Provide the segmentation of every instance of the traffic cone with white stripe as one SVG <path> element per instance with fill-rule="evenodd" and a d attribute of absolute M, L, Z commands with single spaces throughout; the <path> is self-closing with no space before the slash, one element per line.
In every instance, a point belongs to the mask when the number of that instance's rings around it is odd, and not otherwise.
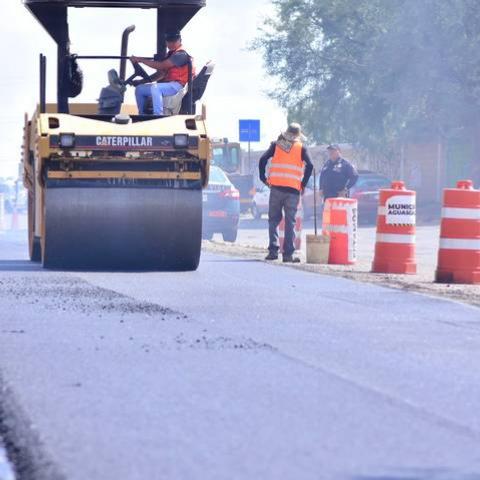
<path fill-rule="evenodd" d="M 379 193 L 379 204 L 375 256 L 372 268 L 372 273 L 411 274 L 416 274 L 417 269 L 416 258 L 416 192 L 406 189 L 404 182 L 394 181 L 390 189 L 381 189 Z"/>
<path fill-rule="evenodd" d="M 356 263 L 357 259 L 357 238 L 358 216 L 358 203 L 356 199 L 340 198 L 332 198 L 325 201 L 323 216 L 323 235 L 330 237 L 329 264 L 340 265 L 352 265 Z"/>
<path fill-rule="evenodd" d="M 445 189 L 444 194 L 438 263 L 436 274 L 436 282 L 445 283 L 480 284 L 480 190 L 473 189 L 473 182 L 469 180 L 459 181 L 456 189 Z"/>

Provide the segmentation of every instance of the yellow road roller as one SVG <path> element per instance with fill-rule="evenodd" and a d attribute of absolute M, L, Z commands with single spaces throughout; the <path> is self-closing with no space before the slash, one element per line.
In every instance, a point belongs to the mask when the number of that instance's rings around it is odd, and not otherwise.
<path fill-rule="evenodd" d="M 213 64 L 207 64 L 195 74 L 192 59 L 188 56 L 188 80 L 183 89 L 170 97 L 164 97 L 164 110 L 155 114 L 146 106 L 145 111 L 139 112 L 137 106 L 124 104 L 125 91 L 131 86 L 155 81 L 150 73 L 128 55 L 128 39 L 135 29 L 134 25 L 127 27 L 121 36 L 120 55 L 83 55 L 70 52 L 68 14 L 72 8 L 112 8 L 112 20 L 116 8 L 151 9 L 156 16 L 157 30 L 155 52 L 142 58 L 161 61 L 167 57 L 166 34 L 172 31 L 180 32 L 205 4 L 204 0 L 23 0 L 26 7 L 42 25 L 57 44 L 57 103 L 47 103 L 47 58 L 40 53 L 39 84 L 39 102 L 33 116 L 25 116 L 23 155 L 24 184 L 28 190 L 29 243 L 31 261 L 41 261 L 45 268 L 62 269 L 195 270 L 200 261 L 202 217 L 202 189 L 208 184 L 211 150 L 206 123 L 206 110 L 204 106 L 197 108 L 213 70 Z M 113 68 L 107 72 L 108 85 L 101 89 L 97 103 L 75 103 L 70 100 L 81 93 L 83 80 L 81 69 L 82 61 L 110 60 Z"/>

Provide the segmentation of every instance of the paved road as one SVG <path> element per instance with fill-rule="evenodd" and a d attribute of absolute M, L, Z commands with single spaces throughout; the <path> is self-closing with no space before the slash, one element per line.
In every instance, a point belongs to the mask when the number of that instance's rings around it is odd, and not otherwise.
<path fill-rule="evenodd" d="M 82 480 L 207 479 L 340 479 L 361 480 L 480 479 L 480 309 L 436 299 L 239 259 L 204 255 L 199 272 L 183 274 L 137 273 L 77 273 L 45 272 L 25 261 L 24 236 L 11 233 L 0 237 L 0 370 L 3 414 L 10 436 L 27 454 L 20 463 L 25 478 Z"/>

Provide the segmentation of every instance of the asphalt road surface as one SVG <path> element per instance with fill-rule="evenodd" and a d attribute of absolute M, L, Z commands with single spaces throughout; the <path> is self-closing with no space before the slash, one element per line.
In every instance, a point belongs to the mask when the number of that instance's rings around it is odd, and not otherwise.
<path fill-rule="evenodd" d="M 20 480 L 102 480 L 225 479 L 465 480 L 480 479 L 480 309 L 396 290 L 239 259 L 205 254 L 198 272 L 181 274 L 143 273 L 78 273 L 46 272 L 26 261 L 24 233 L 0 234 L 0 428 L 13 452 Z"/>

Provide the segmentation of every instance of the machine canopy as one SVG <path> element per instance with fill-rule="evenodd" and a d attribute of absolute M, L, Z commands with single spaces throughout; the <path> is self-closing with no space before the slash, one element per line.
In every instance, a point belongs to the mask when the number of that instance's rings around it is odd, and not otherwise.
<path fill-rule="evenodd" d="M 22 0 L 25 5 L 42 25 L 57 43 L 62 42 L 65 37 L 65 28 L 67 24 L 67 11 L 68 7 L 130 8 L 157 9 L 159 18 L 161 17 L 163 25 L 168 25 L 170 30 L 182 30 L 185 25 L 193 18 L 200 9 L 206 5 L 206 0 Z"/>

